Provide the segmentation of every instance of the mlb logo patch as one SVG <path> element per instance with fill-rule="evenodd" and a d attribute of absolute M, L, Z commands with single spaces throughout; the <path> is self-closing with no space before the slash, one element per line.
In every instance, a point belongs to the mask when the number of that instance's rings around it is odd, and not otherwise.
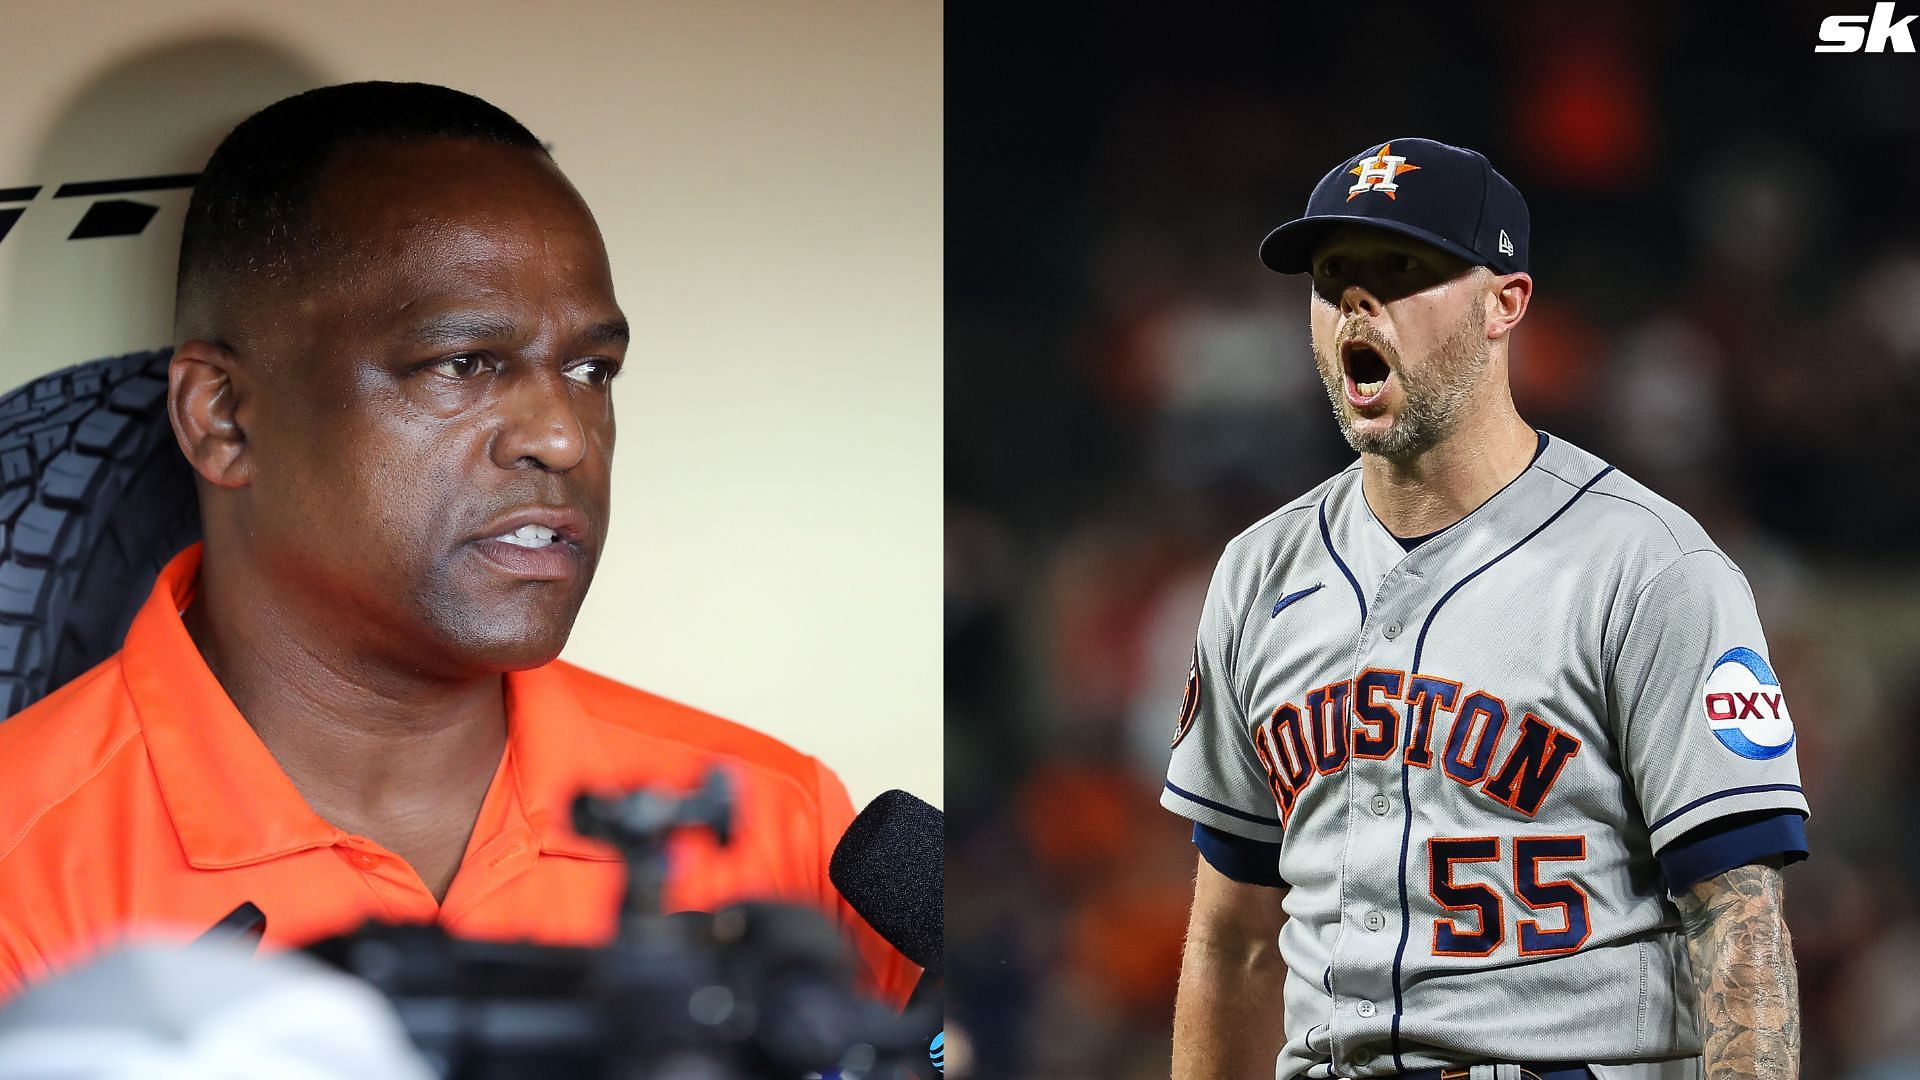
<path fill-rule="evenodd" d="M 1715 663 L 1703 691 L 1703 705 L 1709 724 L 1719 741 L 1735 753 L 1752 760 L 1769 760 L 1785 754 L 1795 742 L 1795 733 L 1778 679 L 1766 660 L 1753 650 L 1742 647 L 1729 650 Z"/>

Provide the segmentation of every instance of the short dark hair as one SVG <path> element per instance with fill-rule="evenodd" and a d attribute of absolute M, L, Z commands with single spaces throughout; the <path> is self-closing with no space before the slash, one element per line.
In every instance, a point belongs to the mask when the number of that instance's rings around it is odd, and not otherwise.
<path fill-rule="evenodd" d="M 507 144 L 547 154 L 541 142 L 509 114 L 474 95 L 432 84 L 370 81 L 322 87 L 289 97 L 260 110 L 236 126 L 216 148 L 193 192 L 186 215 L 176 280 L 177 299 L 183 310 L 192 291 L 258 278 L 270 280 L 290 273 L 320 246 L 320 231 L 307 213 L 325 169 L 344 143 L 365 138 L 402 140 L 471 139 Z"/>

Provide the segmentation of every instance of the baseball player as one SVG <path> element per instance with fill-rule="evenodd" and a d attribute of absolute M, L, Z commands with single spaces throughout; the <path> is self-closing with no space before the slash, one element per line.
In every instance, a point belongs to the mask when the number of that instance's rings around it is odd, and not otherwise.
<path fill-rule="evenodd" d="M 1261 258 L 1273 271 L 1311 275 L 1311 342 L 1339 424 L 1360 460 L 1246 530 L 1228 545 L 1209 586 L 1162 803 L 1193 821 L 1200 861 L 1176 1007 L 1174 1077 L 1574 1078 L 1796 1077 L 1799 1033 L 1796 977 L 1781 905 L 1781 867 L 1807 854 L 1793 727 L 1744 576 L 1687 514 L 1594 456 L 1521 420 L 1508 389 L 1509 343 L 1530 302 L 1528 209 L 1518 191 L 1477 152 L 1413 137 L 1377 145 L 1331 170 L 1313 191 L 1305 215 L 1267 236 Z"/>

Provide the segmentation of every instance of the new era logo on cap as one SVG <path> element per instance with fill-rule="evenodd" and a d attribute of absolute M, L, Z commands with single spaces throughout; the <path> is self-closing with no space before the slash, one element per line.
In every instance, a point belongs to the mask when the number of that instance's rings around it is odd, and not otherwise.
<path fill-rule="evenodd" d="M 1313 249 L 1327 231 L 1343 222 L 1385 229 L 1419 239 L 1477 265 L 1485 265 L 1499 273 L 1525 272 L 1528 265 L 1529 214 L 1524 200 L 1516 188 L 1476 151 L 1426 139 L 1403 138 L 1381 143 L 1335 167 L 1315 187 L 1303 216 L 1274 230 L 1261 245 L 1261 258 L 1270 268 L 1283 273 L 1307 273 Z"/>

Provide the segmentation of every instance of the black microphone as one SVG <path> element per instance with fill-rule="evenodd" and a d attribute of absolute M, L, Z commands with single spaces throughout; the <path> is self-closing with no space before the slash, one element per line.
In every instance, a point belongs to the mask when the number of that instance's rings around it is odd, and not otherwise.
<path fill-rule="evenodd" d="M 944 969 L 944 815 L 939 809 L 904 791 L 893 788 L 877 797 L 852 820 L 829 861 L 829 877 L 836 889 L 882 938 L 927 972 L 922 981 L 939 975 Z"/>
<path fill-rule="evenodd" d="M 882 793 L 854 818 L 837 844 L 829 863 L 829 879 L 847 902 L 886 941 L 923 970 L 900 1020 L 919 1033 L 930 1056 L 914 1068 L 914 1076 L 926 1077 L 944 1071 L 941 1050 L 944 1011 L 942 989 L 944 962 L 944 814 L 938 809 L 905 791 L 894 789 Z"/>

